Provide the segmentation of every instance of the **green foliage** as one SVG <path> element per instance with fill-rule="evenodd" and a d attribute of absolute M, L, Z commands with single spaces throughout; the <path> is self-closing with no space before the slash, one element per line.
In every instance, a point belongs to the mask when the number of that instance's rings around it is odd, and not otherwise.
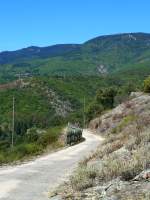
<path fill-rule="evenodd" d="M 62 130 L 62 127 L 56 126 L 58 127 L 49 128 L 46 132 L 45 134 L 41 134 L 37 142 L 37 143 L 43 147 L 43 148 L 47 146 L 56 142 L 57 142 L 57 141 Z"/>
<path fill-rule="evenodd" d="M 17 51 L 13 52 L 7 52 L 0 55 L 0 82 L 6 82 L 15 79 L 20 72 L 24 76 L 40 76 L 44 75 L 59 76 L 63 77 L 72 76 L 100 76 L 99 66 L 103 65 L 107 72 L 111 74 L 120 73 L 123 79 L 134 79 L 138 78 L 142 79 L 143 75 L 147 75 L 147 71 L 149 74 L 149 69 L 150 63 L 149 59 L 150 53 L 149 47 L 147 44 L 150 39 L 150 34 L 140 33 L 134 33 L 132 36 L 136 38 L 136 40 L 132 39 L 131 40 L 131 34 L 121 34 L 95 38 L 83 44 L 79 45 L 61 45 L 46 47 L 47 48 L 32 47 Z"/>
<path fill-rule="evenodd" d="M 115 88 L 104 88 L 106 89 L 101 89 L 97 91 L 96 98 L 96 102 L 98 102 L 98 103 L 103 105 L 104 109 L 106 108 L 110 109 L 108 108 L 113 108 L 114 104 L 114 97 L 115 97 L 117 92 Z"/>
<path fill-rule="evenodd" d="M 150 93 L 150 77 L 149 77 L 145 79 L 144 82 L 144 92 L 149 93 Z"/>
<path fill-rule="evenodd" d="M 91 103 L 87 109 L 86 113 L 87 115 L 87 119 L 88 121 L 95 117 L 99 115 L 101 115 L 101 114 L 104 110 L 113 108 L 114 104 L 114 98 L 117 92 L 115 88 L 106 88 L 104 89 L 99 89 L 96 94 L 95 98 L 92 103 Z"/>
<path fill-rule="evenodd" d="M 81 141 L 82 137 L 82 129 L 78 128 L 70 127 L 68 127 L 67 134 L 67 142 L 66 140 L 67 144 L 72 145 L 70 144 L 74 144 Z"/>
<path fill-rule="evenodd" d="M 2 147 L 0 144 L 0 164 L 11 162 L 24 159 L 34 155 L 38 155 L 42 153 L 48 145 L 52 145 L 55 144 L 55 147 L 59 147 L 60 144 L 57 142 L 59 137 L 61 133 L 62 128 L 61 126 L 57 127 L 50 128 L 45 131 L 40 130 L 34 127 L 29 130 L 28 130 L 27 134 L 17 140 L 13 149 L 11 148 L 9 142 L 7 147 L 4 143 Z M 2 142 L 1 139 L 0 142 Z"/>
<path fill-rule="evenodd" d="M 30 142 L 35 142 L 39 139 L 39 135 L 40 135 L 36 127 L 31 127 L 33 128 L 28 129 L 25 135 L 26 136 L 26 140 Z"/>
<path fill-rule="evenodd" d="M 3 153 L 0 153 L 0 164 L 4 163 L 6 159 Z"/>
<path fill-rule="evenodd" d="M 14 160 L 28 154 L 28 150 L 34 154 L 34 148 L 38 152 L 44 147 L 57 141 L 59 135 L 52 131 L 53 128 L 62 126 L 69 121 L 74 122 L 79 122 L 82 126 L 83 122 L 83 117 L 84 97 L 86 101 L 85 109 L 87 122 L 101 114 L 105 110 L 113 108 L 116 105 L 127 99 L 130 92 L 142 89 L 142 82 L 149 73 L 150 62 L 149 61 L 150 51 L 147 42 L 150 38 L 149 34 L 136 33 L 132 35 L 138 39 L 132 41 L 129 34 L 100 37 L 91 40 L 81 45 L 61 45 L 41 49 L 37 52 L 37 47 L 32 47 L 32 54 L 29 48 L 15 52 L 7 52 L 7 54 L 2 54 L 0 68 L 0 83 L 6 83 L 16 79 L 21 72 L 22 77 L 27 77 L 26 82 L 30 84 L 22 88 L 18 88 L 2 90 L 0 88 L 0 160 L 8 158 L 8 160 Z M 62 103 L 56 106 L 61 108 L 65 101 L 70 105 L 70 110 L 65 117 L 59 115 L 53 105 L 55 101 L 51 103 L 51 98 L 48 98 L 47 91 L 52 90 L 54 94 L 58 96 L 58 102 Z M 15 96 L 15 148 L 22 148 L 22 154 L 18 153 L 19 149 L 10 153 L 12 118 L 12 97 Z M 150 80 L 149 78 L 144 81 L 144 92 L 150 92 Z M 102 64 L 107 73 L 102 75 L 98 69 Z M 47 130 L 39 135 L 37 130 Z M 39 145 L 39 151 L 33 144 Z M 33 149 L 27 145 L 29 144 L 33 145 Z M 31 76 L 35 78 L 28 78 Z"/>
<path fill-rule="evenodd" d="M 53 133 L 52 129 L 58 129 L 54 127 L 61 127 L 65 125 L 69 121 L 73 123 L 78 122 L 82 127 L 83 123 L 83 119 L 84 97 L 85 99 L 86 120 L 88 121 L 94 118 L 99 115 L 101 115 L 103 111 L 107 109 L 111 109 L 114 105 L 114 99 L 117 95 L 128 94 L 128 87 L 126 82 L 116 81 L 116 76 L 108 77 L 85 77 L 81 76 L 77 77 L 37 77 L 26 79 L 26 83 L 30 83 L 25 87 L 19 88 L 0 90 L 0 150 L 2 156 L 3 154 L 5 159 L 7 157 L 6 153 L 10 150 L 11 142 L 12 111 L 12 97 L 15 96 L 15 129 L 14 142 L 16 149 L 18 145 L 30 144 L 37 144 L 43 149 L 48 145 L 50 145 L 56 142 L 57 143 L 60 131 L 59 130 L 57 136 L 57 131 Z M 57 97 L 58 95 L 59 101 L 63 103 L 58 106 L 62 106 L 65 102 L 69 102 L 71 109 L 65 117 L 59 116 L 55 109 L 52 105 L 51 98 L 48 98 L 47 91 L 52 90 Z M 12 159 L 9 160 L 18 159 L 15 156 L 16 150 L 13 154 Z M 46 133 L 39 133 L 39 130 L 46 130 Z M 17 156 L 20 157 L 21 155 Z"/>
<path fill-rule="evenodd" d="M 102 106 L 103 105 L 97 102 L 96 101 L 96 100 L 92 102 L 87 109 L 86 112 L 87 119 L 88 121 L 99 115 L 101 115 L 104 110 L 104 107 Z"/>
<path fill-rule="evenodd" d="M 40 146 L 38 144 L 34 143 L 30 143 L 28 144 L 21 144 L 15 147 L 12 152 L 12 156 L 14 153 L 14 155 L 16 154 L 19 159 L 21 159 L 26 156 L 31 155 L 38 155 L 41 151 L 42 153 L 42 150 Z"/>

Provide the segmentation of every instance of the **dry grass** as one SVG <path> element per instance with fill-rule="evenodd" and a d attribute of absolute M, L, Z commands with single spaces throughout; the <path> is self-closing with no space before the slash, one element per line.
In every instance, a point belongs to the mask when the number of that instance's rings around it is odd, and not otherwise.
<path fill-rule="evenodd" d="M 135 176 L 143 170 L 147 168 L 150 163 L 149 164 L 150 159 L 149 150 L 150 150 L 150 146 L 143 147 L 142 145 L 142 147 L 137 149 L 137 150 L 132 152 L 131 157 L 130 157 L 127 159 L 121 157 L 120 155 L 118 156 L 115 154 L 113 154 L 109 156 L 106 157 L 108 158 L 104 158 L 104 164 L 100 170 L 99 173 L 100 180 L 104 181 L 108 181 L 119 176 L 121 177 L 121 179 L 128 181 L 135 177 Z"/>
<path fill-rule="evenodd" d="M 135 106 L 128 101 L 125 106 L 126 109 L 130 109 L 131 112 L 128 112 L 128 116 L 126 113 L 116 114 L 112 116 L 112 121 L 115 120 L 118 122 L 118 126 L 116 127 L 115 134 L 111 128 L 107 134 L 105 141 L 100 145 L 96 152 L 93 153 L 88 157 L 81 162 L 78 168 L 72 176 L 71 175 L 70 181 L 67 187 L 70 189 L 71 193 L 81 193 L 86 189 L 94 186 L 106 184 L 114 179 L 121 179 L 123 182 L 132 180 L 133 178 L 144 170 L 150 168 L 150 121 L 150 113 L 147 111 L 142 112 L 140 115 L 131 108 Z M 142 188 L 137 195 L 139 200 L 149 199 L 149 197 L 142 193 Z M 132 194 L 128 196 L 128 200 L 136 199 Z M 127 195 L 123 195 L 126 199 L 127 199 Z"/>
<path fill-rule="evenodd" d="M 113 152 L 121 148 L 122 146 L 123 148 L 124 142 L 124 141 L 117 140 L 115 141 L 111 142 L 113 143 L 108 143 L 104 145 L 100 148 L 93 154 L 92 159 L 101 159 L 105 156 L 107 156 Z"/>
<path fill-rule="evenodd" d="M 70 181 L 72 188 L 78 191 L 81 191 L 88 188 L 93 186 L 94 185 L 94 181 L 97 176 L 98 176 L 97 172 L 98 172 L 96 168 L 92 167 L 80 166 L 73 176 L 71 176 Z"/>
<path fill-rule="evenodd" d="M 119 177 L 123 180 L 128 181 L 132 179 L 143 170 L 144 170 L 150 167 L 150 128 L 145 131 L 143 126 L 142 130 L 137 123 L 135 121 L 129 129 L 125 127 L 124 131 L 116 135 L 110 134 L 109 136 L 96 152 L 89 157 L 85 159 L 82 163 L 80 163 L 79 167 L 75 173 L 71 178 L 70 184 L 74 191 L 81 191 L 87 188 L 91 187 L 99 182 L 99 184 L 109 181 L 115 178 Z M 96 166 L 92 168 L 86 164 L 91 160 L 98 160 L 102 163 L 98 167 Z M 122 148 L 124 150 L 121 155 Z M 126 130 L 128 130 L 127 132 L 123 132 Z"/>
<path fill-rule="evenodd" d="M 143 170 L 149 167 L 150 167 L 150 155 L 149 153 L 150 149 L 150 145 L 144 146 L 146 145 L 141 145 L 141 147 L 137 148 L 138 149 L 132 151 L 130 157 L 126 158 L 127 157 L 122 157 L 115 152 L 109 155 L 105 155 L 103 159 L 102 165 L 98 168 L 94 167 L 93 168 L 86 166 L 80 166 L 76 172 L 71 178 L 71 184 L 72 188 L 78 191 L 83 190 L 92 186 L 95 185 L 97 180 L 98 180 L 100 184 L 102 182 L 106 182 L 118 177 L 119 177 L 123 180 L 128 181 L 132 179 Z"/>

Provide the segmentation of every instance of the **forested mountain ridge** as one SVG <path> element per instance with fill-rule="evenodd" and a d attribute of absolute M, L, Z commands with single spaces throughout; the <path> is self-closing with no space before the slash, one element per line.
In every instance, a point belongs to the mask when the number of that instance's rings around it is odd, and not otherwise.
<path fill-rule="evenodd" d="M 10 52 L 10 51 L 0 53 L 0 76 L 1 82 L 5 80 L 15 79 L 20 73 L 24 76 L 45 75 L 58 76 L 77 76 L 81 75 L 85 76 L 98 76 L 102 74 L 106 74 L 122 70 L 129 69 L 134 71 L 136 66 L 138 65 L 141 71 L 143 66 L 149 69 L 150 65 L 150 34 L 146 33 L 124 33 L 126 34 L 121 34 L 102 36 L 93 39 L 86 42 L 82 44 L 69 44 L 57 45 L 46 47 L 37 47 L 33 46 L 19 50 Z"/>
<path fill-rule="evenodd" d="M 19 61 L 20 60 L 28 59 L 39 58 L 43 58 L 59 56 L 64 55 L 66 53 L 80 48 L 80 45 L 76 44 L 62 44 L 58 45 L 55 45 L 47 47 L 42 47 L 32 46 L 18 50 L 14 51 L 5 51 L 0 53 L 0 64 L 5 64 Z"/>

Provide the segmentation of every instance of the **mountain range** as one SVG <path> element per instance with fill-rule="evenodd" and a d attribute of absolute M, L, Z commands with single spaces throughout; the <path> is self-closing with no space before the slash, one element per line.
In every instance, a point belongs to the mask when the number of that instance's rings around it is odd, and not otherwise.
<path fill-rule="evenodd" d="M 132 70 L 136 72 L 146 67 L 146 74 L 150 66 L 150 33 L 126 33 L 124 34 L 109 35 L 97 37 L 86 42 L 82 44 L 61 44 L 45 47 L 39 47 L 33 46 L 15 51 L 5 51 L 0 53 L 0 80 L 15 78 L 18 74 L 27 75 L 35 75 L 68 76 L 79 76 L 77 75 L 86 76 L 97 76 L 107 74 L 116 73 L 120 73 L 120 71 L 128 71 Z"/>

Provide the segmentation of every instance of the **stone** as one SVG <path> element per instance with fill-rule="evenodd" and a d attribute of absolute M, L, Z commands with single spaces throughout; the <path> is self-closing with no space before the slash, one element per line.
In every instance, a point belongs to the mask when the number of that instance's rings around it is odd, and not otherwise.
<path fill-rule="evenodd" d="M 136 181 L 147 180 L 150 180 L 150 169 L 149 169 L 145 171 L 143 171 L 132 180 Z"/>
<path fill-rule="evenodd" d="M 62 197 L 60 195 L 56 195 L 56 196 L 50 198 L 49 200 L 62 200 Z"/>

